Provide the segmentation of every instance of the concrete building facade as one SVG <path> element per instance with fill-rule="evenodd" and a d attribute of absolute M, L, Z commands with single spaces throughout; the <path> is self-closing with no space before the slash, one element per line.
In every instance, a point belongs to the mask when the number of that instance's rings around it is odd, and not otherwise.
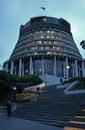
<path fill-rule="evenodd" d="M 25 25 L 21 25 L 20 30 L 18 41 L 8 61 L 4 62 L 3 67 L 6 72 L 17 75 L 22 76 L 26 74 L 36 74 L 42 77 L 43 81 L 45 76 L 48 78 L 50 76 L 51 76 L 49 79 L 50 81 L 51 77 L 64 78 L 82 77 L 83 75 L 83 69 L 84 65 L 83 64 L 83 60 L 81 55 L 75 43 L 71 32 L 71 28 L 69 23 L 65 20 L 61 18 L 60 19 L 52 17 L 42 16 L 38 16 L 40 17 L 34 17 L 29 20 Z"/>

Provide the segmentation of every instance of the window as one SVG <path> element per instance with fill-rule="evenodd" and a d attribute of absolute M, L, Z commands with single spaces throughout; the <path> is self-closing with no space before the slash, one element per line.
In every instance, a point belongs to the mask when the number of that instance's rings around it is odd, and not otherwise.
<path fill-rule="evenodd" d="M 44 22 L 47 21 L 47 18 L 42 18 L 43 23 Z"/>

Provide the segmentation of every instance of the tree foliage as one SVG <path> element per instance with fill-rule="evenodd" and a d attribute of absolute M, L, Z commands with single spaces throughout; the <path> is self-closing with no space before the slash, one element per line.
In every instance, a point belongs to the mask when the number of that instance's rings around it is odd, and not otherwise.
<path fill-rule="evenodd" d="M 2 70 L 0 70 L 0 99 L 1 99 L 10 93 L 12 93 L 13 87 L 16 86 L 18 94 L 19 93 L 21 93 L 23 91 L 24 87 L 28 87 L 29 85 L 29 87 L 33 85 L 36 85 L 42 82 L 42 80 L 36 75 L 26 75 L 22 77 L 21 77 L 14 75 L 9 74 Z"/>
<path fill-rule="evenodd" d="M 42 80 L 36 75 L 26 75 L 22 77 L 21 76 L 21 80 L 23 83 L 27 83 L 30 87 L 32 85 L 36 85 L 42 82 Z"/>

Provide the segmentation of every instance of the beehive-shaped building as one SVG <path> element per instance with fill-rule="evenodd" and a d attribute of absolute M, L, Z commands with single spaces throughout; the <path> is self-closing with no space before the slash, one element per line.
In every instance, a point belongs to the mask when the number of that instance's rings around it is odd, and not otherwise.
<path fill-rule="evenodd" d="M 53 17 L 41 16 L 39 17 L 34 17 L 29 20 L 25 25 L 21 25 L 20 29 L 19 38 L 17 43 L 8 61 L 4 62 L 3 67 L 4 65 L 4 70 L 5 70 L 9 73 L 17 75 L 22 76 L 26 74 L 35 74 L 44 76 L 45 75 L 49 75 L 57 77 L 67 78 L 74 77 L 78 77 L 82 76 L 82 58 L 80 53 L 75 43 L 71 32 L 71 28 L 69 23 L 65 20 L 61 18 L 59 19 Z"/>

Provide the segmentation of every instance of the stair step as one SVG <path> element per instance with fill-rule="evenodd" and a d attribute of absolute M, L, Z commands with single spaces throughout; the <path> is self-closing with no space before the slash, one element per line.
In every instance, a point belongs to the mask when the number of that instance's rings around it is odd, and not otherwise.
<path fill-rule="evenodd" d="M 55 126 L 64 127 L 64 126 L 78 128 L 85 128 L 85 124 L 82 122 L 85 122 L 85 118 L 80 118 L 80 116 L 85 116 L 85 111 L 82 111 L 82 109 L 85 109 L 85 105 L 84 100 L 85 100 L 85 96 L 84 94 L 82 95 L 65 95 L 63 91 L 65 90 L 57 90 L 55 85 L 50 87 L 46 87 L 39 96 L 38 100 L 34 102 L 25 102 L 21 103 L 23 104 L 21 108 L 17 108 L 19 109 L 17 111 L 13 113 L 13 116 L 15 116 L 19 118 L 23 118 L 29 120 L 31 120 L 42 123 Z"/>

